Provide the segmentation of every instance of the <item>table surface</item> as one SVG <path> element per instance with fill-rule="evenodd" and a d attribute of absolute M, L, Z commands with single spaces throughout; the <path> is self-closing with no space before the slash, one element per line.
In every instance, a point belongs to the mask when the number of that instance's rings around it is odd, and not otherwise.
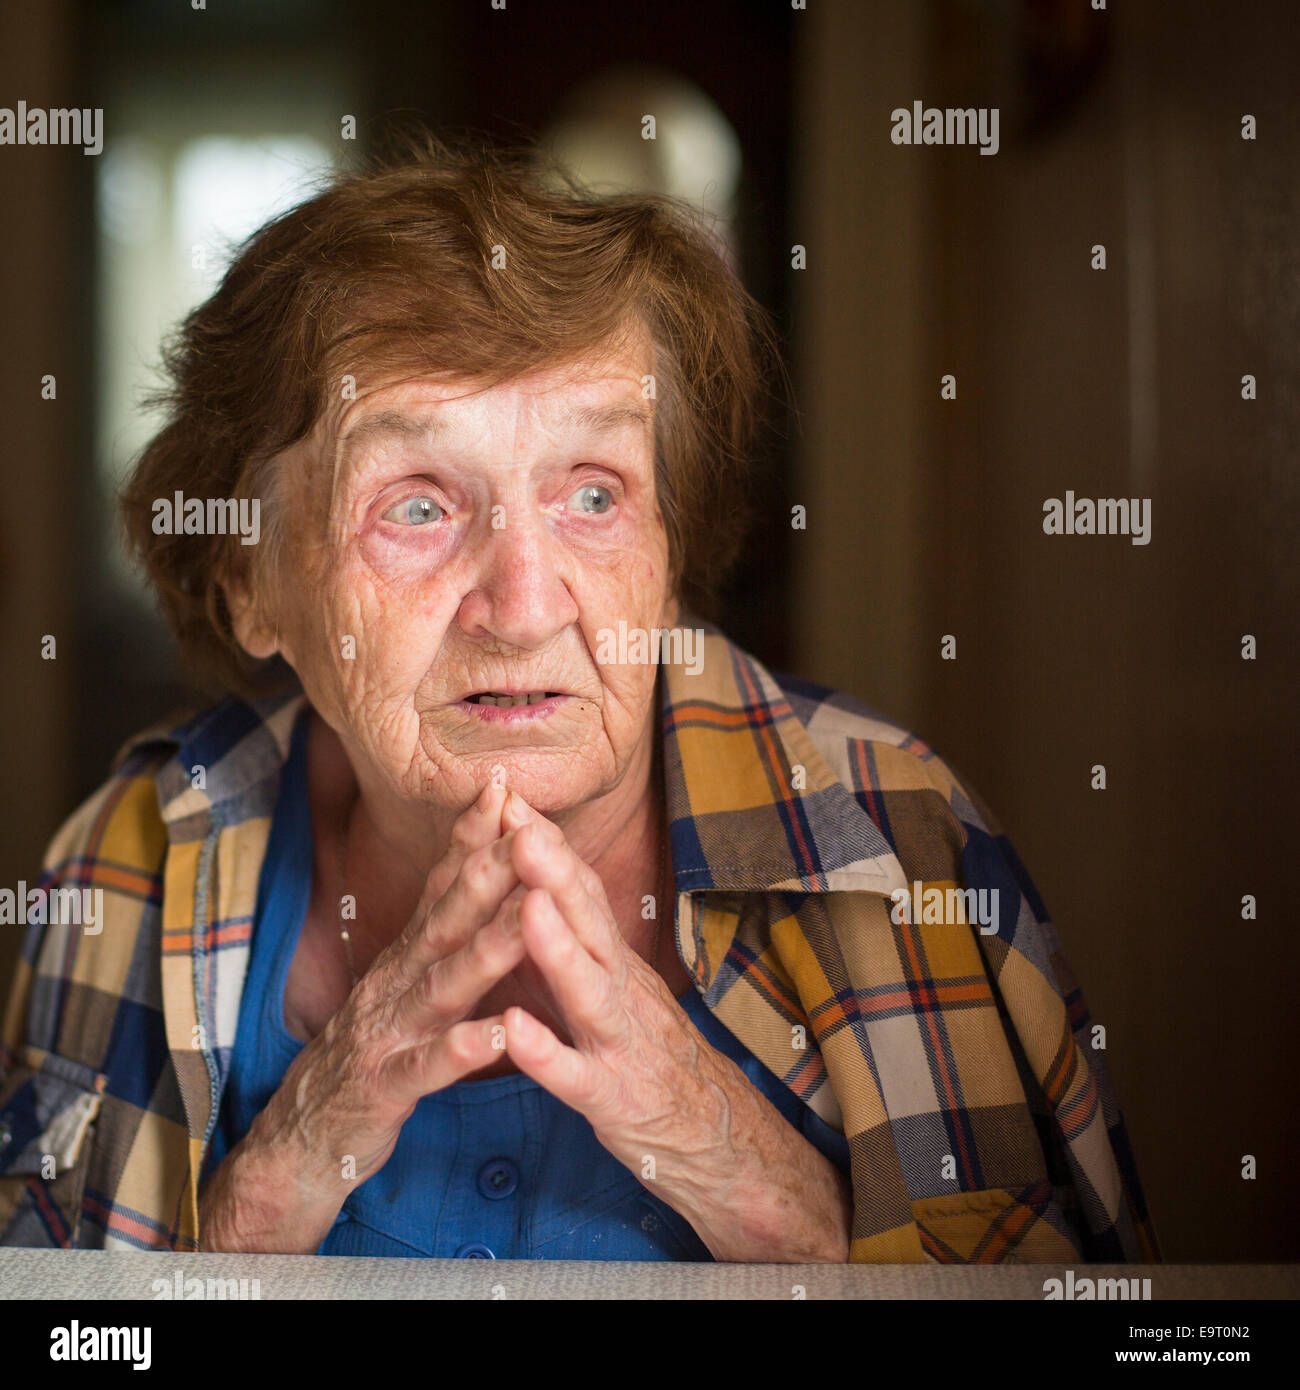
<path fill-rule="evenodd" d="M 1067 1277 L 1065 1267 L 1042 1265 L 967 1266 L 933 1265 L 746 1265 L 713 1263 L 504 1261 L 46 1250 L 0 1247 L 0 1299 L 156 1299 L 164 1296 L 157 1280 L 176 1290 L 192 1279 L 202 1280 L 206 1298 L 209 1280 L 250 1280 L 244 1295 L 272 1299 L 792 1299 L 801 1287 L 808 1299 L 1044 1299 L 1044 1280 Z M 1151 1279 L 1151 1299 L 1300 1299 L 1300 1265 L 1239 1265 L 1078 1266 L 1073 1279 Z M 196 1285 L 185 1296 L 198 1297 Z"/>

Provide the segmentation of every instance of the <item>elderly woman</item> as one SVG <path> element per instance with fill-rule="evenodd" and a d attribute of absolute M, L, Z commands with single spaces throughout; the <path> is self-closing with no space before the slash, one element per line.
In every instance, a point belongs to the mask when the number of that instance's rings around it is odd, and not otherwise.
<path fill-rule="evenodd" d="M 143 733 L 51 845 L 42 886 L 103 890 L 102 930 L 45 922 L 31 926 L 5 1028 L 0 1226 L 8 1243 L 338 1254 L 764 1262 L 1063 1261 L 1154 1258 L 1141 1192 L 1089 1018 L 1032 885 L 972 794 L 924 744 L 842 695 L 773 674 L 691 613 L 737 553 L 747 445 L 771 335 L 706 233 L 680 206 L 648 197 L 595 198 L 504 156 L 431 144 L 335 184 L 255 235 L 169 354 L 171 421 L 144 453 L 124 499 L 128 529 L 185 652 L 235 694 L 177 727 Z"/>

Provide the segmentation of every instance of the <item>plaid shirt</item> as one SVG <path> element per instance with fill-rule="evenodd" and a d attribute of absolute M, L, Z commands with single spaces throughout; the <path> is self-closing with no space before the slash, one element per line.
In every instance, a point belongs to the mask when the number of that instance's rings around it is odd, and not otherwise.
<path fill-rule="evenodd" d="M 785 1085 L 850 1141 L 854 1209 L 850 1259 L 863 1262 L 1148 1262 L 1160 1256 L 1102 1053 L 1093 1047 L 1089 1015 L 1040 900 L 1011 847 L 972 793 L 927 746 L 846 696 L 773 674 L 706 624 L 701 671 L 665 664 L 659 683 L 678 948 L 707 1006 Z M 60 829 L 48 853 L 41 887 L 103 888 L 102 931 L 58 924 L 30 927 L 4 1023 L 0 1078 L 0 1241 L 23 1245 L 198 1250 L 198 1182 L 229 1070 L 246 973 L 261 869 L 293 724 L 303 695 L 253 702 L 227 700 L 179 728 L 142 733 L 119 754 L 111 779 Z M 961 906 L 995 899 L 945 896 L 953 911 L 928 910 L 934 888 L 996 893 L 998 927 L 968 919 Z"/>

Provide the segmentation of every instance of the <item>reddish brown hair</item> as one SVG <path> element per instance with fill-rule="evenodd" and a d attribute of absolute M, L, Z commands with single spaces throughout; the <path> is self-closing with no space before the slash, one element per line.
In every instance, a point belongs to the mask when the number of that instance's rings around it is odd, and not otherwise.
<path fill-rule="evenodd" d="M 347 374 L 370 381 L 382 374 L 473 374 L 487 385 L 584 356 L 638 323 L 648 328 L 655 347 L 657 485 L 676 590 L 688 606 L 706 612 L 744 537 L 747 467 L 773 373 L 781 372 L 770 322 L 730 269 L 701 218 L 682 202 L 653 195 L 594 196 L 527 147 L 499 148 L 473 138 L 449 142 L 425 135 L 412 138 L 263 227 L 245 243 L 213 295 L 189 315 L 163 353 L 168 385 L 151 399 L 168 410 L 168 422 L 143 452 L 120 500 L 129 545 L 148 575 L 189 666 L 227 688 L 256 694 L 285 676 L 283 665 L 247 659 L 233 636 L 220 577 L 249 562 L 238 536 L 155 534 L 153 502 L 181 491 L 188 497 L 261 497 L 266 539 L 255 565 L 274 564 L 283 517 L 275 504 L 277 454 L 308 435 Z"/>

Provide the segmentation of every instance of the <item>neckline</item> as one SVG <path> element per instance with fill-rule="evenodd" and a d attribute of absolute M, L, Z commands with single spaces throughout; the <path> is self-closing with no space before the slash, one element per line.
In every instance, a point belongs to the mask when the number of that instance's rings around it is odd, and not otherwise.
<path fill-rule="evenodd" d="M 314 833 L 307 764 L 311 706 L 306 700 L 295 718 L 282 786 L 283 805 L 289 809 L 290 842 L 282 844 L 276 876 L 287 878 L 293 925 L 280 933 L 262 1010 L 263 1020 L 277 1046 L 296 1055 L 307 1043 L 291 1034 L 285 1022 L 284 1000 L 289 970 L 299 945 L 308 912 L 315 861 Z M 675 935 L 675 885 L 666 826 L 662 867 L 669 897 L 660 907 L 673 915 L 669 933 Z M 504 1083 L 526 1083 L 535 1087 L 539 1085 L 520 1071 L 503 1076 L 457 1082 L 452 1085 L 488 1088 Z M 689 983 L 685 991 L 675 999 L 694 1023 L 698 1021 L 702 999 L 694 983 Z M 278 803 L 274 814 L 278 816 L 282 806 Z M 498 1088 L 505 1092 L 511 1088 L 503 1084 Z M 675 940 L 669 945 L 676 954 Z"/>

